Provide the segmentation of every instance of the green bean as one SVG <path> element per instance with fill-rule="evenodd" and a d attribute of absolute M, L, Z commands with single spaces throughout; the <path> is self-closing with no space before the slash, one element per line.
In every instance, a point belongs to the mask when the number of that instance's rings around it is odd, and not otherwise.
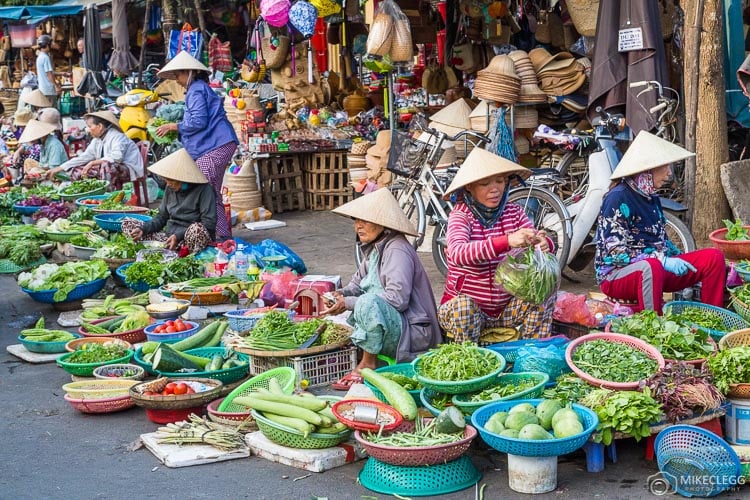
<path fill-rule="evenodd" d="M 430 350 L 430 354 L 421 357 L 417 367 L 421 375 L 437 381 L 458 381 L 469 380 L 487 375 L 500 368 L 500 360 L 491 352 L 479 349 L 476 344 L 469 342 L 461 344 L 445 344 Z"/>

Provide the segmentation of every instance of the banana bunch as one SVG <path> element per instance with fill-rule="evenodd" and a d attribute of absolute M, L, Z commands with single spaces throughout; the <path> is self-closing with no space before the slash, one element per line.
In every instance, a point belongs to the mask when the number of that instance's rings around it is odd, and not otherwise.
<path fill-rule="evenodd" d="M 222 285 L 223 288 L 237 295 L 241 292 L 250 290 L 252 287 L 256 286 L 257 282 L 253 281 L 238 281 L 240 282 L 235 282 Z"/>
<path fill-rule="evenodd" d="M 139 303 L 143 301 L 140 295 L 125 299 L 115 299 L 113 295 L 108 295 L 105 299 L 101 300 L 89 299 L 84 300 L 82 305 L 83 311 L 79 318 L 87 322 L 106 317 L 124 315 L 136 312 L 145 311 L 145 307 Z M 141 294 L 146 296 L 146 300 L 148 294 Z"/>

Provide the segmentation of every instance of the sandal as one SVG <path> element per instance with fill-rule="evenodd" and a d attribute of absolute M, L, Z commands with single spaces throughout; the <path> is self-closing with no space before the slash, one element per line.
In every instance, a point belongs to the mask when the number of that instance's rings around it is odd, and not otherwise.
<path fill-rule="evenodd" d="M 340 380 L 330 386 L 332 389 L 342 391 L 348 391 L 353 384 L 359 384 L 363 383 L 363 379 L 360 374 L 353 373 L 349 373 L 341 378 Z"/>

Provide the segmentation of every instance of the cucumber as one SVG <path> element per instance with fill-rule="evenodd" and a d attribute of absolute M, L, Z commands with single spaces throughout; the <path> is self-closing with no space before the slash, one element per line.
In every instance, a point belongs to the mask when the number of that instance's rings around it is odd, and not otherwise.
<path fill-rule="evenodd" d="M 222 368 L 223 358 L 222 354 L 218 353 L 214 355 L 206 369 L 206 371 L 216 371 L 221 369 Z"/>
<path fill-rule="evenodd" d="M 282 416 L 269 413 L 264 413 L 263 416 L 272 421 L 281 425 L 283 425 L 302 432 L 305 439 L 314 430 L 314 426 L 306 421 L 299 418 Z"/>
<path fill-rule="evenodd" d="M 156 352 L 155 352 L 153 360 L 153 369 L 159 371 L 171 373 L 184 369 L 200 370 L 199 366 L 192 362 L 191 360 L 181 357 L 179 352 L 175 351 L 167 346 L 166 344 L 162 344 Z"/>
<path fill-rule="evenodd" d="M 97 324 L 96 326 L 110 331 L 111 333 L 113 330 L 112 325 L 120 323 L 125 319 L 125 315 L 121 315 L 102 322 Z"/>
<path fill-rule="evenodd" d="M 285 394 L 279 382 L 275 377 L 271 377 L 268 381 L 268 388 L 271 393 L 281 395 Z"/>
<path fill-rule="evenodd" d="M 402 415 L 405 420 L 414 420 L 417 416 L 417 407 L 414 400 L 407 390 L 395 382 L 368 368 L 364 368 L 359 372 L 365 380 L 373 385 L 382 392 L 390 405 L 392 406 Z"/>
<path fill-rule="evenodd" d="M 253 397 L 268 401 L 293 405 L 301 408 L 305 408 L 317 412 L 319 412 L 327 407 L 326 401 L 318 398 L 306 398 L 298 396 L 285 395 L 267 394 L 258 393 L 260 394 L 254 394 Z"/>
<path fill-rule="evenodd" d="M 435 429 L 438 433 L 453 434 L 461 432 L 465 429 L 466 424 L 464 416 L 460 410 L 454 406 L 448 406 L 435 418 Z"/>
<path fill-rule="evenodd" d="M 215 334 L 220 322 L 216 321 L 209 324 L 193 335 L 185 339 L 179 341 L 170 345 L 173 350 L 182 352 L 191 349 L 203 347 L 209 347 L 207 344 Z"/>
<path fill-rule="evenodd" d="M 213 336 L 203 347 L 217 347 L 221 345 L 222 338 L 224 333 L 228 327 L 228 322 L 224 320 L 221 320 L 216 322 L 218 326 Z"/>
<path fill-rule="evenodd" d="M 121 326 L 126 318 L 124 315 L 123 317 L 113 323 L 105 328 L 111 332 L 117 332 L 117 331 Z"/>

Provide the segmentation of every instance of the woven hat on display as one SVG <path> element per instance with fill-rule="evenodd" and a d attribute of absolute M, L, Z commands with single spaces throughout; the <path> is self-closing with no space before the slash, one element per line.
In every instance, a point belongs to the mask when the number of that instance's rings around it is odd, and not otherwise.
<path fill-rule="evenodd" d="M 29 121 L 18 140 L 19 143 L 29 143 L 47 136 L 56 130 L 56 126 L 33 119 Z"/>
<path fill-rule="evenodd" d="M 474 103 L 466 98 L 461 98 L 444 107 L 443 109 L 431 116 L 429 126 L 452 136 L 470 128 L 469 116 L 474 108 Z"/>
<path fill-rule="evenodd" d="M 566 67 L 572 64 L 575 60 L 572 54 L 564 51 L 553 55 L 546 49 L 542 47 L 538 47 L 531 50 L 528 55 L 536 72 L 540 73 L 544 71 L 555 71 Z"/>
<path fill-rule="evenodd" d="M 350 149 L 350 155 L 362 155 L 366 154 L 368 150 L 373 144 L 368 141 L 359 141 L 353 143 Z"/>
<path fill-rule="evenodd" d="M 679 146 L 645 131 L 641 131 L 629 147 L 610 177 L 613 180 L 638 174 L 694 156 L 695 154 Z"/>
<path fill-rule="evenodd" d="M 521 78 L 521 87 L 520 91 L 519 102 L 524 103 L 542 103 L 546 102 L 546 94 L 538 87 L 537 75 L 533 65 L 527 53 L 522 50 L 517 50 L 509 53 L 508 56 L 513 60 L 516 73 Z"/>
<path fill-rule="evenodd" d="M 468 156 L 454 178 L 445 194 L 444 199 L 449 199 L 452 193 L 465 186 L 480 180 L 497 175 L 510 175 L 515 174 L 525 179 L 531 175 L 531 171 L 520 165 L 483 149 L 475 148 Z"/>
<path fill-rule="evenodd" d="M 353 168 L 362 167 L 366 164 L 366 160 L 365 155 L 347 155 L 347 164 L 350 169 Z"/>
<path fill-rule="evenodd" d="M 443 147 L 443 152 L 435 168 L 446 168 L 456 163 L 458 160 L 455 144 L 450 143 L 448 147 Z"/>
<path fill-rule="evenodd" d="M 112 112 L 108 111 L 97 111 L 95 112 L 88 113 L 84 115 L 84 119 L 91 117 L 96 117 L 105 121 L 109 123 L 117 129 L 122 131 L 118 119 Z"/>
<path fill-rule="evenodd" d="M 155 163 L 148 168 L 149 171 L 168 179 L 195 184 L 205 184 L 209 181 L 199 169 L 195 162 L 183 147 L 182 148 Z"/>
<path fill-rule="evenodd" d="M 513 123 L 515 128 L 520 129 L 535 129 L 539 123 L 539 117 L 536 107 L 530 106 L 517 106 L 513 108 Z M 506 123 L 510 124 L 510 113 L 506 113 Z"/>
<path fill-rule="evenodd" d="M 469 116 L 470 123 L 472 130 L 485 134 L 492 128 L 494 122 L 496 107 L 493 102 L 485 100 L 481 100 L 479 104 L 477 105 Z"/>
<path fill-rule="evenodd" d="M 14 119 L 13 124 L 16 126 L 26 126 L 33 117 L 33 113 L 30 110 L 21 108 L 23 109 L 17 109 L 14 115 Z"/>
<path fill-rule="evenodd" d="M 523 135 L 518 135 L 514 141 L 517 152 L 522 155 L 529 153 L 530 149 L 530 143 L 528 139 Z"/>
<path fill-rule="evenodd" d="M 586 81 L 586 77 L 582 66 L 575 62 L 571 67 L 571 71 L 565 75 L 558 76 L 547 73 L 540 75 L 539 79 L 542 90 L 549 95 L 568 95 L 573 93 L 580 89 Z"/>
<path fill-rule="evenodd" d="M 416 139 L 417 141 L 422 142 L 429 144 L 434 147 L 437 142 L 437 137 L 428 132 L 422 132 Z M 452 141 L 444 140 L 441 144 L 441 149 L 447 149 L 452 146 L 455 147 L 455 145 Z"/>
<path fill-rule="evenodd" d="M 32 106 L 43 108 L 50 107 L 52 104 L 50 100 L 39 89 L 35 89 L 35 90 L 29 93 L 24 96 L 23 95 L 18 99 L 23 102 Z"/>
<path fill-rule="evenodd" d="M 521 88 L 521 78 L 516 74 L 513 59 L 506 55 L 499 55 L 494 57 L 486 68 L 477 72 L 477 77 L 475 83 L 474 93 L 477 97 L 507 104 L 515 104 L 519 99 Z"/>
<path fill-rule="evenodd" d="M 398 202 L 394 197 L 389 189 L 382 188 L 347 203 L 333 210 L 333 213 L 366 221 L 406 234 L 416 236 L 416 230 L 413 225 L 400 208 Z"/>
<path fill-rule="evenodd" d="M 175 80 L 176 78 L 177 72 L 181 70 L 188 70 L 210 72 L 209 68 L 208 68 L 197 59 L 192 56 L 186 51 L 180 51 L 177 55 L 168 62 L 157 74 L 158 78 Z"/>
<path fill-rule="evenodd" d="M 55 108 L 50 107 L 41 109 L 38 114 L 38 120 L 45 123 L 53 125 L 58 130 L 62 130 L 61 117 L 60 112 Z"/>
<path fill-rule="evenodd" d="M 383 157 L 387 157 L 389 154 L 391 143 L 391 131 L 388 129 L 379 131 L 376 141 L 376 144 L 367 150 L 367 155 L 381 158 Z"/>

